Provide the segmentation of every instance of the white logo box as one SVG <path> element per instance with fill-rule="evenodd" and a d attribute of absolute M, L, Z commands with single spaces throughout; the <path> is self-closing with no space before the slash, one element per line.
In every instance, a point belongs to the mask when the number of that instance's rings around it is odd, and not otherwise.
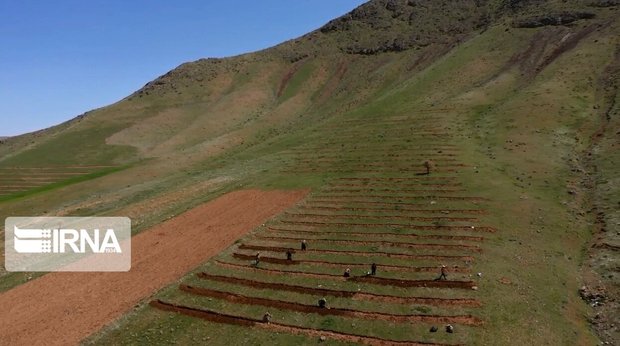
<path fill-rule="evenodd" d="M 5 220 L 5 267 L 7 271 L 14 272 L 58 271 L 81 272 L 120 272 L 129 271 L 131 264 L 131 220 L 126 217 L 10 217 Z"/>

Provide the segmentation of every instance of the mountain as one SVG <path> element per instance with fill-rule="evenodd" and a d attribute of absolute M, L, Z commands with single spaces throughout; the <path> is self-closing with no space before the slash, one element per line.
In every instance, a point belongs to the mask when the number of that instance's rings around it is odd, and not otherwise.
<path fill-rule="evenodd" d="M 222 193 L 243 187 L 321 189 L 343 172 L 323 168 L 321 156 L 341 149 L 338 164 L 361 159 L 351 150 L 395 142 L 395 146 L 408 144 L 401 131 L 429 125 L 451 132 L 450 143 L 463 150 L 460 157 L 471 170 L 464 178 L 470 188 L 490 200 L 486 218 L 500 230 L 486 245 L 483 262 L 489 273 L 482 309 L 485 326 L 463 332 L 481 344 L 585 344 L 618 338 L 618 279 L 617 275 L 619 170 L 618 131 L 620 56 L 620 2 L 613 0 L 373 0 L 305 35 L 259 52 L 221 59 L 208 58 L 182 64 L 116 103 L 81 115 L 58 126 L 0 141 L 0 177 L 12 183 L 25 182 L 20 190 L 0 189 L 0 215 L 128 215 L 138 232 Z M 23 277 L 2 273 L 0 287 L 8 288 L 24 281 Z M 388 127 L 397 119 L 411 119 L 401 128 Z M 31 179 L 47 171 L 45 183 L 31 183 Z M 590 325 L 584 316 L 597 316 Z M 354 124 L 349 131 L 342 124 Z"/>

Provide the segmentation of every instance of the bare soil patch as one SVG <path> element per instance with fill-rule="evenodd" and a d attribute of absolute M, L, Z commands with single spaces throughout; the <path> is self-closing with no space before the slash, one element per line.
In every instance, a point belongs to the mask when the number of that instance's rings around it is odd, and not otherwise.
<path fill-rule="evenodd" d="M 132 269 L 125 273 L 52 273 L 0 294 L 0 340 L 7 345 L 39 344 L 54 345 L 76 344 L 82 339 L 120 316 L 162 287 L 179 278 L 185 273 L 227 247 L 245 233 L 303 198 L 308 191 L 273 191 L 246 190 L 229 193 L 213 201 L 190 210 L 134 237 L 132 241 Z"/>

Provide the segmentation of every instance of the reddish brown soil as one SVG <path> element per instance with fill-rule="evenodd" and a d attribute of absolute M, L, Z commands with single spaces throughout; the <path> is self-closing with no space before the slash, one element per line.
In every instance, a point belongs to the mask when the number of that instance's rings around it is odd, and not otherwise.
<path fill-rule="evenodd" d="M 185 273 L 227 247 L 241 236 L 270 217 L 279 213 L 305 196 L 308 191 L 272 191 L 244 190 L 230 193 L 204 205 L 199 206 L 136 236 L 132 239 L 132 269 L 125 273 L 51 273 L 0 294 L 0 343 L 8 345 L 59 345 L 74 344 L 125 313 L 141 300 L 167 284 L 179 278 Z"/>
<path fill-rule="evenodd" d="M 376 320 L 383 320 L 392 322 L 407 323 L 415 322 L 434 323 L 450 323 L 470 325 L 477 325 L 481 324 L 481 320 L 471 315 L 458 315 L 454 316 L 436 315 L 402 315 L 379 312 L 362 311 L 352 309 L 331 307 L 329 308 L 322 308 L 317 306 L 271 299 L 256 297 L 252 297 L 240 294 L 205 288 L 186 285 L 180 285 L 180 289 L 187 293 L 225 300 L 231 302 L 247 305 L 257 305 L 272 308 L 307 313 L 313 313 L 321 315 L 340 316 Z"/>
<path fill-rule="evenodd" d="M 461 306 L 478 307 L 482 305 L 477 299 L 449 299 L 429 297 L 402 297 L 355 291 L 350 291 L 334 290 L 322 288 L 314 288 L 302 286 L 274 283 L 251 280 L 240 278 L 206 274 L 208 273 L 199 273 L 197 276 L 203 279 L 234 284 L 263 289 L 269 289 L 309 294 L 320 296 L 347 297 L 357 300 L 369 300 L 393 303 L 398 304 L 416 304 L 438 306 Z"/>
<path fill-rule="evenodd" d="M 286 73 L 282 78 L 281 81 L 277 94 L 277 97 L 281 97 L 288 83 L 292 78 L 301 66 L 303 65 L 304 61 L 301 61 L 296 64 L 293 65 Z"/>
<path fill-rule="evenodd" d="M 161 310 L 174 312 L 207 320 L 212 322 L 230 324 L 252 327 L 258 327 L 272 331 L 293 334 L 301 334 L 316 337 L 324 337 L 342 341 L 377 346 L 399 346 L 403 345 L 414 346 L 442 346 L 443 344 L 409 341 L 395 341 L 372 337 L 345 333 L 307 328 L 277 323 L 276 322 L 264 323 L 259 320 L 244 317 L 222 314 L 217 312 L 169 303 L 158 300 L 153 300 L 150 305 Z"/>

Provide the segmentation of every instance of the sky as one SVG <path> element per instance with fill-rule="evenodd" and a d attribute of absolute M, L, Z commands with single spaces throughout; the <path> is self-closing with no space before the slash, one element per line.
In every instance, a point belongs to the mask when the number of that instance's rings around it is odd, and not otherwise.
<path fill-rule="evenodd" d="M 170 1 L 156 0 L 59 0 L 55 1 L 33 0 L 0 0 L 0 136 L 12 136 L 48 127 L 70 119 L 87 111 L 113 103 L 129 95 L 150 81 L 185 62 L 210 57 L 225 57 L 263 49 L 307 33 L 362 4 L 365 0 L 257 0 L 233 1 L 205 0 Z"/>

